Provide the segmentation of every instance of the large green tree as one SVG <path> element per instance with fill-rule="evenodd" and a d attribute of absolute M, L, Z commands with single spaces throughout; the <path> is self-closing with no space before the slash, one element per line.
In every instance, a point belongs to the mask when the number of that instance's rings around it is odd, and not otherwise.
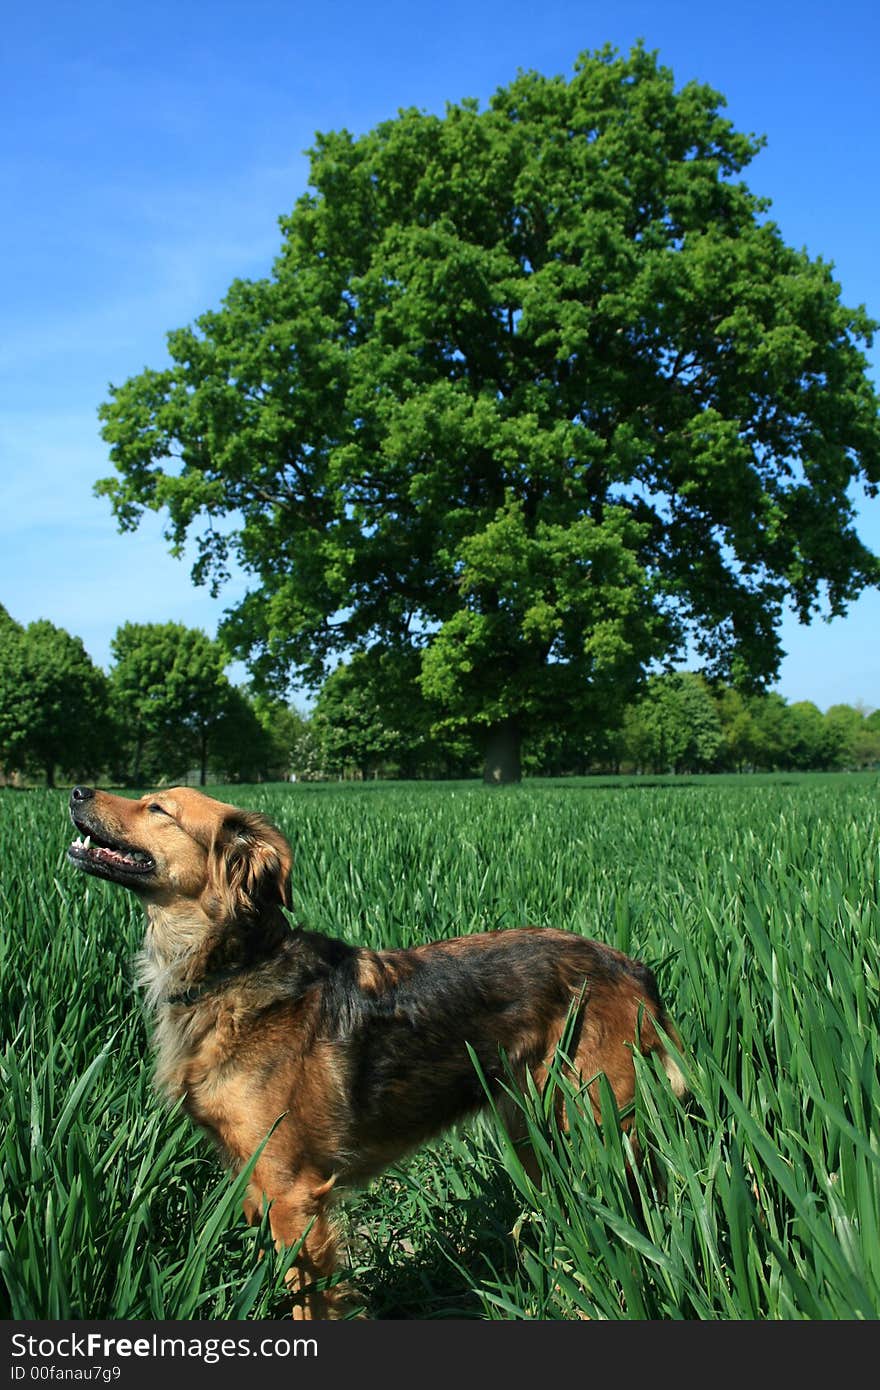
<path fill-rule="evenodd" d="M 109 696 L 105 674 L 93 664 L 80 639 L 46 620 L 33 621 L 26 628 L 13 621 L 5 609 L 0 609 L 0 759 L 5 770 L 43 773 L 48 786 L 54 786 L 58 768 L 66 775 L 79 777 L 100 771 L 112 755 L 114 733 L 109 716 Z"/>
<path fill-rule="evenodd" d="M 878 410 L 863 351 L 873 327 L 863 310 L 844 308 L 829 264 L 789 247 L 741 176 L 762 142 L 733 129 L 718 93 L 693 81 L 677 90 L 672 73 L 640 46 L 625 58 L 609 50 L 581 57 L 570 80 L 523 72 L 483 109 L 468 100 L 437 116 L 410 109 L 357 139 L 344 131 L 316 137 L 310 189 L 282 222 L 283 246 L 269 279 L 233 283 L 221 309 L 168 336 L 171 364 L 116 387 L 100 413 L 117 475 L 100 483 L 124 529 L 135 526 L 144 508 L 167 512 L 172 545 L 197 538 L 196 580 L 221 586 L 232 553 L 256 583 L 225 620 L 224 638 L 260 679 L 320 681 L 341 656 L 376 646 L 420 660 L 422 686 L 444 726 L 484 730 L 490 778 L 517 776 L 520 739 L 535 727 L 604 724 L 656 657 L 695 651 L 711 676 L 762 681 L 775 674 L 781 653 L 777 627 L 786 601 L 808 622 L 821 604 L 837 615 L 880 571 L 855 530 L 857 484 L 874 494 L 880 473 Z"/>

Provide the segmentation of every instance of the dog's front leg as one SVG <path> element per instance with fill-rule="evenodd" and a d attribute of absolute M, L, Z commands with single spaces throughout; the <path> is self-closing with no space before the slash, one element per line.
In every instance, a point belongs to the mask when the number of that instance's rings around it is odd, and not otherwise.
<path fill-rule="evenodd" d="M 272 1198 L 269 1213 L 270 1226 L 277 1248 L 294 1246 L 301 1242 L 299 1253 L 284 1279 L 294 1298 L 292 1315 L 295 1320 L 339 1318 L 343 1310 L 342 1298 L 336 1290 L 315 1288 L 316 1282 L 328 1279 L 335 1273 L 337 1265 L 337 1239 L 328 1208 L 334 1179 L 323 1180 L 319 1174 L 300 1174 L 283 1191 Z"/>

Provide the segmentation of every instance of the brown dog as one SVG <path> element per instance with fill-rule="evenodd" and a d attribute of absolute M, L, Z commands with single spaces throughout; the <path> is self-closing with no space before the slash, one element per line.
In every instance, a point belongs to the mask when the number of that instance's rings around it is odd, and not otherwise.
<path fill-rule="evenodd" d="M 214 1136 L 231 1167 L 241 1169 L 276 1125 L 253 1171 L 246 1211 L 254 1221 L 267 1201 L 274 1240 L 289 1246 L 305 1237 L 289 1280 L 296 1297 L 294 1317 L 338 1316 L 342 1302 L 323 1286 L 336 1267 L 336 1249 L 328 1212 L 334 1187 L 366 1180 L 419 1143 L 485 1105 L 487 1096 L 467 1049 L 470 1044 L 490 1084 L 505 1076 L 501 1054 L 521 1082 L 529 1071 L 540 1086 L 573 1005 L 579 1002 L 571 1054 L 598 1118 L 597 1074 L 605 1073 L 620 1109 L 634 1094 L 633 1046 L 659 1054 L 676 1094 L 684 1091 L 681 1075 L 654 1028 L 654 1019 L 674 1039 L 650 970 L 605 945 L 552 929 L 517 929 L 463 937 L 406 949 L 371 951 L 291 926 L 285 915 L 292 852 L 281 833 L 261 816 L 226 805 L 189 788 L 172 788 L 136 800 L 76 786 L 70 796 L 70 814 L 81 835 L 67 852 L 77 868 L 135 891 L 144 903 L 148 922 L 139 971 L 156 1015 L 157 1084 Z"/>

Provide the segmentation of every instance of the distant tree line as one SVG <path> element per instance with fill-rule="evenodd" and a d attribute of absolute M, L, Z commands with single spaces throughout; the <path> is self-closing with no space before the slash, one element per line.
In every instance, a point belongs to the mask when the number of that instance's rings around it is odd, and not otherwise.
<path fill-rule="evenodd" d="M 789 703 L 777 693 L 745 694 L 691 672 L 670 672 L 649 677 L 638 700 L 604 710 L 603 716 L 579 728 L 563 718 L 532 738 L 523 751 L 523 765 L 527 774 L 553 776 L 610 772 L 666 774 L 720 771 L 853 770 L 880 766 L 880 714 L 844 704 L 834 705 L 823 714 L 811 701 Z M 325 775 L 478 776 L 482 767 L 478 746 L 436 725 L 414 681 L 406 701 L 388 703 L 379 664 L 358 656 L 335 670 L 322 687 L 307 727 L 316 762 Z"/>
<path fill-rule="evenodd" d="M 94 776 L 134 787 L 177 781 L 249 781 L 351 777 L 449 778 L 479 776 L 483 753 L 476 739 L 465 736 L 454 723 L 447 728 L 423 698 L 415 672 L 409 681 L 387 666 L 400 657 L 374 649 L 336 667 L 324 683 L 308 716 L 284 702 L 232 684 L 225 674 L 226 649 L 200 631 L 175 623 L 122 625 L 111 643 L 113 661 L 107 674 L 93 663 L 80 639 L 44 619 L 22 627 L 0 605 L 0 770 L 7 779 L 69 780 Z M 854 770 L 880 766 L 880 714 L 840 703 L 823 712 L 809 701 L 789 703 L 776 693 L 746 694 L 688 671 L 650 676 L 636 701 L 608 708 L 580 729 L 566 716 L 534 736 L 524 750 L 523 766 L 530 775 L 799 770 Z"/>
<path fill-rule="evenodd" d="M 779 693 L 744 694 L 726 685 L 710 685 L 700 674 L 674 672 L 649 678 L 643 696 L 624 711 L 621 721 L 608 734 L 604 755 L 600 746 L 589 770 L 665 773 L 774 771 L 781 770 L 855 770 L 880 766 L 880 710 L 870 714 L 862 708 L 838 703 L 823 713 L 810 701 L 787 702 Z"/>
<path fill-rule="evenodd" d="M 64 780 L 102 776 L 118 784 L 153 785 L 163 781 L 254 780 L 288 777 L 305 722 L 282 701 L 260 700 L 230 682 L 223 671 L 229 659 L 222 647 L 202 632 L 176 623 L 122 625 L 111 643 L 113 662 L 107 674 L 93 663 L 80 640 L 44 619 L 22 627 L 0 606 L 0 768 L 6 777 L 41 778 L 51 787 L 59 776 Z"/>

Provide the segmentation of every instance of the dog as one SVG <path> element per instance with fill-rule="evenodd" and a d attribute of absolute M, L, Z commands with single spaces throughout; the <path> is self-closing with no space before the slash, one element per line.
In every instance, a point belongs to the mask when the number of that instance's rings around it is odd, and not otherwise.
<path fill-rule="evenodd" d="M 336 1242 L 330 1209 L 338 1188 L 365 1182 L 409 1150 L 487 1105 L 487 1089 L 531 1074 L 540 1089 L 567 1024 L 570 1059 L 599 1120 L 599 1074 L 604 1073 L 621 1111 L 634 1099 L 633 1049 L 658 1054 L 675 1094 L 684 1095 L 684 1078 L 656 1028 L 678 1043 L 650 970 L 613 948 L 552 928 L 516 928 L 379 951 L 360 948 L 288 922 L 291 847 L 277 828 L 259 814 L 222 803 L 188 787 L 174 787 L 133 799 L 78 785 L 70 794 L 69 811 L 79 835 L 67 852 L 77 869 L 131 890 L 143 903 L 148 921 L 138 971 L 154 1016 L 157 1086 L 213 1137 L 229 1167 L 240 1172 L 267 1137 L 249 1180 L 244 1214 L 255 1223 L 268 1203 L 270 1229 L 278 1248 L 301 1245 L 288 1277 L 295 1319 L 345 1316 L 345 1294 L 328 1285 L 337 1270 Z"/>

